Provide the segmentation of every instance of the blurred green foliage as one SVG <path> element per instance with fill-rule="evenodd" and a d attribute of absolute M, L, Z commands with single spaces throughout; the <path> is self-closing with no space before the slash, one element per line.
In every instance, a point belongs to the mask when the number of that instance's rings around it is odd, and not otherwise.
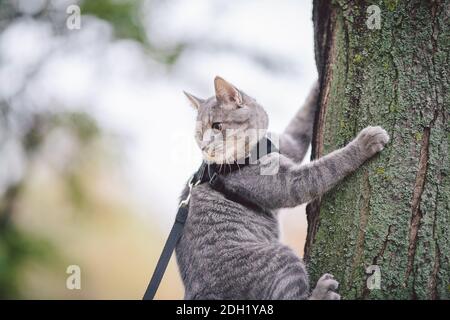
<path fill-rule="evenodd" d="M 82 142 L 86 143 L 100 135 L 100 129 L 97 124 L 95 120 L 88 114 L 84 112 L 64 112 L 56 114 L 53 118 L 53 125 L 58 126 L 69 128 L 77 137 Z"/>
<path fill-rule="evenodd" d="M 165 65 L 170 66 L 175 63 L 187 45 L 186 43 L 177 43 L 167 44 L 162 48 L 152 41 L 147 35 L 143 22 L 143 17 L 142 13 L 143 5 L 143 0 L 100 0 L 90 1 L 84 0 L 81 4 L 81 11 L 83 15 L 93 15 L 110 23 L 114 30 L 116 37 L 122 39 L 132 39 L 141 43 L 144 47 L 149 57 Z M 151 6 L 149 5 L 144 8 L 151 11 Z"/>
<path fill-rule="evenodd" d="M 142 20 L 139 14 L 142 4 L 142 0 L 102 0 L 88 1 L 84 0 L 81 4 L 81 11 L 83 15 L 93 15 L 99 18 L 107 21 L 111 23 L 115 31 L 115 36 L 119 38 L 127 38 L 136 40 L 142 43 L 147 43 L 146 35 Z"/>
<path fill-rule="evenodd" d="M 60 258 L 54 243 L 17 225 L 14 218 L 20 211 L 19 204 L 22 200 L 36 161 L 44 161 L 45 157 L 39 157 L 47 139 L 54 130 L 59 128 L 70 133 L 81 147 L 78 154 L 74 156 L 72 165 L 58 173 L 64 182 L 64 189 L 74 213 L 87 212 L 86 208 L 88 201 L 86 186 L 80 177 L 82 173 L 76 163 L 84 152 L 90 152 L 88 148 L 82 148 L 104 135 L 93 116 L 83 112 L 67 112 L 54 106 L 31 113 L 27 108 L 13 107 L 12 100 L 0 98 L 0 134 L 5 134 L 8 139 L 15 139 L 25 156 L 24 169 L 25 173 L 22 178 L 9 184 L 0 193 L 0 299 L 10 299 L 27 297 L 24 287 L 24 269 L 28 264 L 50 265 Z M 82 0 L 80 4 L 82 14 L 95 16 L 110 23 L 114 30 L 114 36 L 119 39 L 132 39 L 141 43 L 150 57 L 167 65 L 173 64 L 184 48 L 184 44 L 175 44 L 171 47 L 159 48 L 147 38 L 141 13 L 143 0 Z M 0 33 L 24 16 L 19 10 L 9 1 L 0 0 Z M 52 14 L 65 15 L 65 12 L 53 12 L 49 0 L 40 12 L 28 18 L 54 25 L 55 37 L 65 37 L 64 31 L 53 24 L 59 19 L 53 19 Z M 21 103 L 22 95 L 26 95 L 26 88 L 31 78 L 26 77 L 14 99 Z M 37 74 L 40 67 L 46 63 L 45 58 L 34 65 L 32 74 Z M 7 140 L 0 136 L 0 152 Z M 7 126 L 14 122 L 14 131 Z M 0 58 L 0 67 L 6 62 Z"/>
<path fill-rule="evenodd" d="M 40 237 L 16 228 L 13 224 L 9 224 L 8 226 L 0 229 L 0 299 L 10 299 L 22 297 L 24 281 L 23 276 L 23 268 L 29 261 L 39 261 L 39 263 L 50 264 L 55 260 L 55 253 L 54 248 L 50 242 Z"/>
<path fill-rule="evenodd" d="M 23 266 L 34 261 L 42 265 L 50 266 L 60 258 L 56 250 L 48 240 L 39 235 L 35 235 L 16 226 L 13 219 L 20 209 L 20 203 L 30 175 L 26 174 L 23 178 L 10 184 L 4 193 L 0 195 L 0 299 L 21 298 L 24 292 L 20 289 L 23 282 Z M 41 147 L 52 131 L 58 128 L 63 128 L 70 133 L 79 143 L 81 153 L 88 149 L 82 147 L 99 136 L 101 132 L 94 119 L 84 112 L 62 112 L 58 113 L 42 113 L 34 115 L 33 125 L 23 128 L 25 133 L 20 141 L 26 154 L 25 164 L 27 173 L 33 168 L 33 163 L 41 158 L 35 156 L 41 152 Z M 75 208 L 81 208 L 85 202 L 85 192 L 78 176 L 81 172 L 74 165 L 59 173 L 66 184 L 66 189 L 70 205 Z"/>

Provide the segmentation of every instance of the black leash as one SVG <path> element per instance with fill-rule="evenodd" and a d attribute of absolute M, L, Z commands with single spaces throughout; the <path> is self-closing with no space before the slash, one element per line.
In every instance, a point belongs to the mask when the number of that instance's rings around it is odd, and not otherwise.
<path fill-rule="evenodd" d="M 197 174 L 195 174 L 189 182 L 189 192 L 187 197 L 180 202 L 174 224 L 170 232 L 160 257 L 147 289 L 142 300 L 152 300 L 154 297 L 164 274 L 172 254 L 181 235 L 188 215 L 191 192 L 193 187 L 199 184 L 200 180 L 197 179 Z M 203 163 L 201 169 L 197 173 L 205 167 Z"/>
<path fill-rule="evenodd" d="M 170 232 L 149 284 L 142 300 L 152 300 L 155 295 L 166 269 L 172 254 L 182 233 L 189 211 L 189 204 L 192 190 L 195 186 L 208 181 L 211 187 L 225 195 L 225 197 L 233 201 L 253 209 L 265 210 L 239 194 L 226 190 L 224 183 L 220 176 L 237 170 L 246 165 L 252 164 L 261 157 L 272 152 L 279 152 L 270 139 L 263 137 L 257 144 L 251 153 L 249 157 L 245 159 L 245 163 L 241 164 L 235 163 L 221 167 L 214 163 L 210 164 L 203 162 L 199 169 L 191 178 L 188 184 L 189 191 L 187 197 L 180 202 L 174 224 Z M 261 147 L 264 142 L 267 148 L 261 154 Z"/>

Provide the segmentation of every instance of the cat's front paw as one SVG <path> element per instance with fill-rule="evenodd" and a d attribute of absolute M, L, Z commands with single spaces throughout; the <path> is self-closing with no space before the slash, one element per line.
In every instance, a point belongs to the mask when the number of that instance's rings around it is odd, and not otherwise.
<path fill-rule="evenodd" d="M 319 279 L 316 286 L 311 295 L 309 299 L 312 300 L 340 300 L 340 295 L 335 292 L 340 284 L 334 279 L 333 275 L 326 273 Z"/>
<path fill-rule="evenodd" d="M 357 136 L 356 141 L 361 149 L 368 158 L 379 152 L 383 150 L 385 146 L 389 141 L 389 136 L 387 132 L 383 128 L 379 126 L 370 126 L 363 129 Z"/>

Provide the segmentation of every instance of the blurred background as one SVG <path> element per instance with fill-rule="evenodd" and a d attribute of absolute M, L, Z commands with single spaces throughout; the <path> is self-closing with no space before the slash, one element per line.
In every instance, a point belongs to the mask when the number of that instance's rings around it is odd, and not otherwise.
<path fill-rule="evenodd" d="M 258 100 L 268 111 L 271 130 L 281 132 L 301 105 L 317 75 L 313 55 L 312 1 L 284 0 L 280 1 L 256 0 L 239 1 L 211 0 L 0 0 L 0 298 L 59 299 L 141 299 L 168 234 L 176 212 L 179 193 L 187 179 L 199 166 L 201 159 L 193 138 L 195 114 L 181 91 L 185 90 L 203 98 L 213 95 L 213 77 L 219 74 Z M 306 220 L 303 207 L 282 211 L 281 226 L 283 241 L 291 245 L 301 256 L 306 232 Z M 183 289 L 173 257 L 157 295 L 158 299 L 182 299 Z M 81 268 L 81 290 L 70 290 L 66 287 L 67 267 L 76 264 Z M 81 13 L 79 28 L 72 23 L 75 11 L 71 5 L 78 5 Z"/>

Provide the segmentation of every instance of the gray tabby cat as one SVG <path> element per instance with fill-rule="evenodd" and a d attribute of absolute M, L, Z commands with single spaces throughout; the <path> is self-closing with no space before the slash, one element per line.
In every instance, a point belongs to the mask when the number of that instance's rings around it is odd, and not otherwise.
<path fill-rule="evenodd" d="M 189 214 L 182 236 L 176 248 L 176 254 L 180 272 L 184 283 L 185 299 L 341 299 L 335 291 L 339 284 L 329 273 L 322 276 L 310 295 L 308 275 L 302 260 L 288 247 L 280 243 L 277 216 L 277 209 L 298 206 L 324 194 L 350 173 L 354 171 L 368 159 L 384 148 L 389 139 L 388 133 L 380 127 L 368 127 L 361 131 L 357 137 L 346 146 L 308 164 L 300 165 L 311 141 L 313 120 L 318 98 L 318 88 L 316 84 L 303 107 L 279 138 L 280 153 L 271 153 L 261 158 L 257 164 L 248 165 L 223 177 L 226 189 L 241 195 L 262 207 L 264 211 L 249 208 L 225 198 L 223 194 L 213 190 L 207 182 L 194 187 L 191 196 Z M 253 99 L 220 77 L 214 79 L 215 96 L 205 100 L 186 93 L 191 103 L 197 110 L 196 140 L 206 161 L 226 165 L 247 156 L 249 151 L 258 142 L 257 138 L 245 138 L 247 129 L 261 129 L 264 134 L 268 126 L 268 117 L 262 106 Z M 278 167 L 278 173 L 270 175 L 261 174 L 266 167 L 271 167 L 275 162 Z M 237 142 L 224 145 L 230 138 Z M 188 194 L 185 188 L 183 198 Z M 224 139 L 218 139 L 223 133 Z"/>

